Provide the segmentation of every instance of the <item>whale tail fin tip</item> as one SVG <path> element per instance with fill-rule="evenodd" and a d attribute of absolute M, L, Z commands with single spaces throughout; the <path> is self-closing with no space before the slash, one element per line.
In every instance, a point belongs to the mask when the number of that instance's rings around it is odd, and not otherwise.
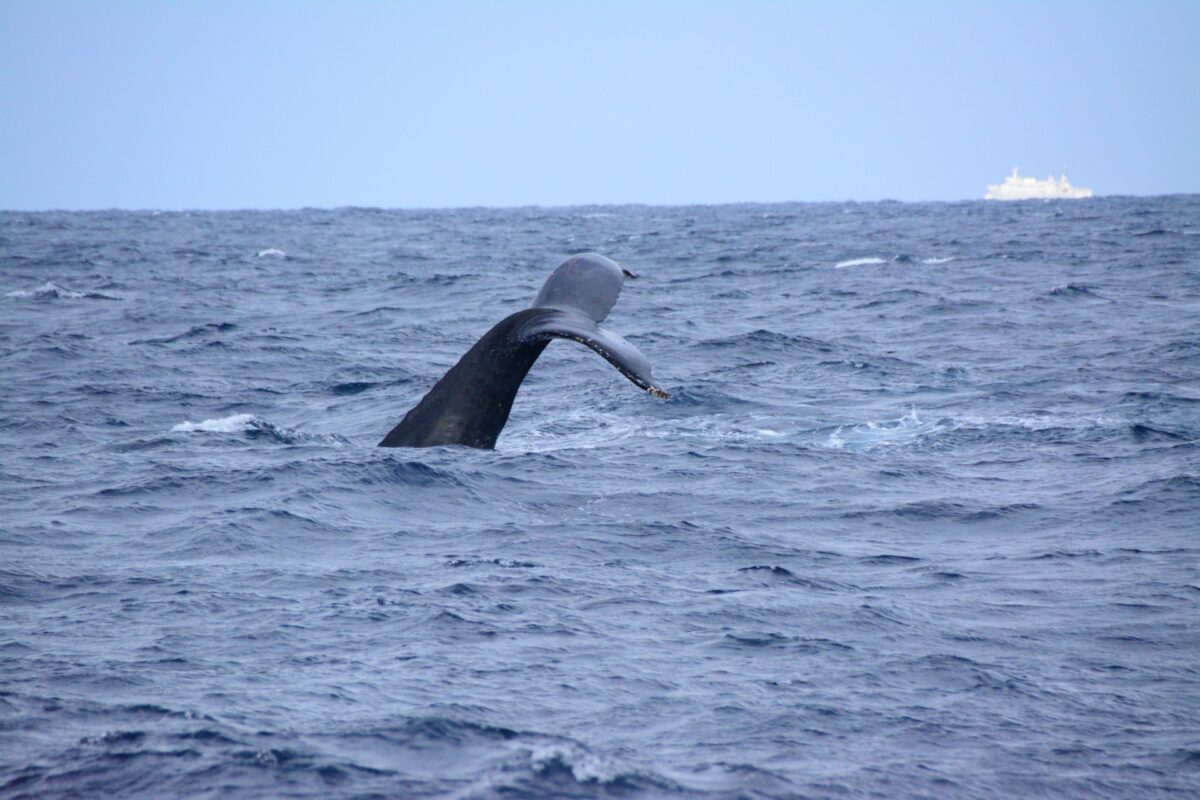
<path fill-rule="evenodd" d="M 653 377 L 650 362 L 638 348 L 619 335 L 599 326 L 596 322 L 579 313 L 553 308 L 532 316 L 521 333 L 521 338 L 538 339 L 563 338 L 575 341 L 588 347 L 603 357 L 638 387 L 657 397 L 668 399 L 670 394 L 657 385 Z"/>
<path fill-rule="evenodd" d="M 568 258 L 548 276 L 533 303 L 531 308 L 555 308 L 567 311 L 574 311 L 596 322 L 603 321 L 616 303 L 626 276 L 635 277 L 632 273 L 606 257 L 593 253 L 585 253 Z"/>

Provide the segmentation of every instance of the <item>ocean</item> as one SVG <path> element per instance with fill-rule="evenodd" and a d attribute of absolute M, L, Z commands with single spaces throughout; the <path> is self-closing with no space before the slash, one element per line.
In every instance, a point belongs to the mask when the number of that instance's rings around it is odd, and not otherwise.
<path fill-rule="evenodd" d="M 0 213 L 3 521 L 0 528 L 0 796 L 7 798 L 600 798 L 1196 797 L 1200 778 L 1200 195 L 1020 203 L 851 203 L 656 207 L 200 212 Z M 641 392 L 594 353 L 570 341 L 553 342 L 528 376 L 496 448 L 378 449 L 377 442 L 489 326 L 530 303 L 548 273 L 568 255 L 589 250 L 615 258 L 634 271 L 606 325 L 643 351 L 670 400 Z"/>

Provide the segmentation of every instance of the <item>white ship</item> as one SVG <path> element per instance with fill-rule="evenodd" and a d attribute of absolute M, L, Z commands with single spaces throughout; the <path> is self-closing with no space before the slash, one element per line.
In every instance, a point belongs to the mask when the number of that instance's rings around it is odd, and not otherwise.
<path fill-rule="evenodd" d="M 1072 187 L 1065 172 L 1057 181 L 1052 175 L 1045 180 L 1019 176 L 1018 168 L 1014 167 L 1012 174 L 1005 179 L 1004 184 L 988 185 L 985 199 L 996 200 L 1051 199 L 1057 198 L 1068 199 L 1092 198 L 1094 192 L 1089 188 L 1080 188 Z"/>

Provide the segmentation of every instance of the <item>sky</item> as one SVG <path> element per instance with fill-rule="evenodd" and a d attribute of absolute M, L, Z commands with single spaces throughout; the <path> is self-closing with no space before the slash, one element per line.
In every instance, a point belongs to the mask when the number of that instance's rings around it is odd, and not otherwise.
<path fill-rule="evenodd" d="M 1015 167 L 1041 178 L 1067 167 L 1073 182 L 1104 194 L 1200 193 L 1200 0 L 1121 2 L 1004 1 L 904 2 L 425 2 L 262 0 L 187 2 L 0 0 L 0 209 L 229 209 L 363 206 L 418 207 L 973 199 Z"/>

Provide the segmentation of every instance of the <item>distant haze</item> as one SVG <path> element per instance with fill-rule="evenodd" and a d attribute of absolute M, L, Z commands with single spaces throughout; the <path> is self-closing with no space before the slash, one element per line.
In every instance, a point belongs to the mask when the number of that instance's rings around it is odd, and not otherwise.
<path fill-rule="evenodd" d="M 424 207 L 824 200 L 948 200 L 978 198 L 1014 166 L 1040 178 L 1068 167 L 1073 182 L 1107 195 L 1200 192 L 1200 3 L 766 3 L 574 3 L 26 2 L 0 1 L 0 208 L 277 208 L 345 206 Z"/>

